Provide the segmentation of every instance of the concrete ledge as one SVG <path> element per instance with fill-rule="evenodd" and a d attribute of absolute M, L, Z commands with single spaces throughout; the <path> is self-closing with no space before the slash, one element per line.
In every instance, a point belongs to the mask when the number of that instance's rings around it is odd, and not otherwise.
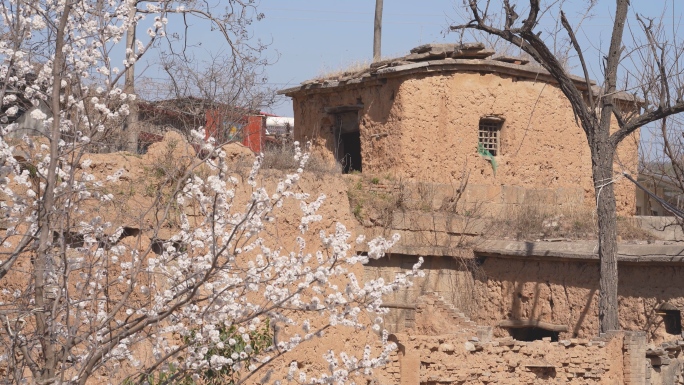
<path fill-rule="evenodd" d="M 662 240 L 673 241 L 684 241 L 684 233 L 681 226 L 677 223 L 675 218 L 670 216 L 636 216 L 628 218 L 628 219 L 632 225 L 638 227 L 651 233 Z"/>
<path fill-rule="evenodd" d="M 490 240 L 477 245 L 474 249 L 475 255 L 502 258 L 528 258 L 542 260 L 573 260 L 598 261 L 598 245 L 596 241 L 537 242 L 514 241 L 504 240 Z M 684 245 L 647 244 L 649 245 L 621 244 L 618 247 L 618 261 L 625 263 L 674 263 L 679 264 L 684 263 Z"/>
<path fill-rule="evenodd" d="M 530 327 L 541 328 L 552 331 L 557 332 L 567 332 L 569 328 L 565 325 L 561 325 L 553 324 L 547 322 L 535 320 L 502 320 L 498 325 L 499 327 L 508 328 L 525 328 Z"/>

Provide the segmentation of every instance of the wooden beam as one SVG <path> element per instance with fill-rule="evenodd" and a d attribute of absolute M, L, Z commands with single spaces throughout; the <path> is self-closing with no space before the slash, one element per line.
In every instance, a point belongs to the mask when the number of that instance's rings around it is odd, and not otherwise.
<path fill-rule="evenodd" d="M 389 308 L 402 309 L 407 309 L 412 310 L 416 309 L 416 305 L 410 305 L 398 303 L 383 303 L 381 307 Z"/>
<path fill-rule="evenodd" d="M 569 328 L 565 325 L 558 325 L 536 320 L 502 320 L 498 325 L 499 327 L 508 328 L 527 328 L 534 327 L 556 332 L 567 332 Z"/>
<path fill-rule="evenodd" d="M 363 109 L 364 105 L 362 104 L 355 104 L 353 105 L 347 105 L 332 107 L 326 107 L 325 106 L 324 111 L 329 114 L 333 114 L 337 113 L 346 112 L 357 111 Z"/>

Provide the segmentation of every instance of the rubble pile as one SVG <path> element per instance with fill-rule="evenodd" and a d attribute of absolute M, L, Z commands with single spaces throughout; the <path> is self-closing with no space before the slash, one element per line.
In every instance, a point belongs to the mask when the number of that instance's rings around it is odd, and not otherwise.
<path fill-rule="evenodd" d="M 673 341 L 667 341 L 655 347 L 649 347 L 646 351 L 647 364 L 646 377 L 646 381 L 651 384 L 656 384 L 660 383 L 667 384 L 684 384 L 684 376 L 682 372 L 683 367 L 682 362 L 678 360 L 684 347 L 684 340 L 679 340 Z"/>
<path fill-rule="evenodd" d="M 539 384 L 543 383 L 566 384 L 646 384 L 683 384 L 682 365 L 678 358 L 684 345 L 684 341 L 667 342 L 655 347 L 647 348 L 646 332 L 640 331 L 616 331 L 593 338 L 572 338 L 553 341 L 551 336 L 529 341 L 520 341 L 511 337 L 493 338 L 492 327 L 477 325 L 438 295 L 431 293 L 420 298 L 416 303 L 415 326 L 404 333 L 396 333 L 389 337 L 398 347 L 385 371 L 388 378 L 398 384 Z"/>

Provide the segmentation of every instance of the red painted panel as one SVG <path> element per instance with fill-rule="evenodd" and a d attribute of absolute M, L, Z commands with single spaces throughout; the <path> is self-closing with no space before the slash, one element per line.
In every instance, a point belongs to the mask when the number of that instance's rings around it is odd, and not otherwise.
<path fill-rule="evenodd" d="M 243 129 L 243 144 L 257 154 L 261 152 L 266 130 L 265 129 L 265 120 L 264 116 L 256 115 L 258 116 L 248 116 L 246 125 Z"/>
<path fill-rule="evenodd" d="M 211 137 L 217 137 L 218 132 L 217 132 L 220 125 L 220 118 L 218 110 L 207 110 L 206 113 L 205 137 L 205 140 L 207 140 Z"/>

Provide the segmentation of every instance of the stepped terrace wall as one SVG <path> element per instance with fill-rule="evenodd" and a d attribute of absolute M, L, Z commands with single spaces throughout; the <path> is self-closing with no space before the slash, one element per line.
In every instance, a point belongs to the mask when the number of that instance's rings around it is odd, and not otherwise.
<path fill-rule="evenodd" d="M 451 305 L 435 294 L 428 294 L 416 302 L 416 323 L 414 328 L 389 337 L 398 344 L 398 350 L 392 361 L 385 370 L 390 383 L 405 385 L 412 384 L 548 384 L 657 384 L 676 383 L 681 378 L 680 373 L 674 373 L 680 368 L 677 358 L 670 359 L 675 353 L 676 347 L 669 346 L 670 350 L 660 349 L 661 360 L 671 360 L 666 368 L 671 369 L 666 376 L 653 376 L 654 382 L 649 382 L 651 378 L 661 367 L 660 361 L 653 367 L 647 359 L 646 339 L 644 332 L 615 332 L 601 338 L 564 340 L 553 342 L 549 338 L 528 342 L 515 340 L 509 337 L 493 339 L 490 327 L 477 326 Z"/>
<path fill-rule="evenodd" d="M 478 290 L 478 313 L 472 317 L 482 324 L 495 327 L 495 336 L 509 335 L 510 329 L 500 327 L 510 320 L 531 322 L 540 321 L 567 329 L 559 333 L 559 338 L 588 338 L 597 334 L 598 328 L 598 296 L 599 268 L 595 242 L 532 242 L 490 241 L 476 247 L 475 253 L 485 274 L 475 282 Z M 681 283 L 684 276 L 684 250 L 680 244 L 621 244 L 618 249 L 619 271 L 618 289 L 620 326 L 622 330 L 647 332 L 647 339 L 655 344 L 681 338 L 681 311 L 684 307 L 684 287 Z"/>

